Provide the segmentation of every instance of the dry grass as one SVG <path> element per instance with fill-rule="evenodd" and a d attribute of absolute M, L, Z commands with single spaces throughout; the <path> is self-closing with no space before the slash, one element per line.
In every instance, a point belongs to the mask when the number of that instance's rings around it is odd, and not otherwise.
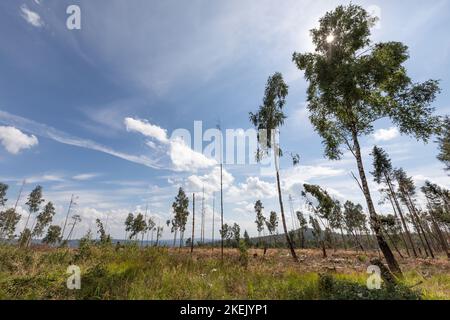
<path fill-rule="evenodd" d="M 64 249 L 53 249 L 38 247 L 25 251 L 12 247 L 0 247 L 0 298 L 25 299 L 329 299 L 344 299 L 366 294 L 365 284 L 367 277 L 366 271 L 371 258 L 378 257 L 377 251 L 367 254 L 359 252 L 328 250 L 329 257 L 323 260 L 321 250 L 297 250 L 301 263 L 295 263 L 286 249 L 269 249 L 264 257 L 261 250 L 252 249 L 248 251 L 249 257 L 247 266 L 240 264 L 238 249 L 224 249 L 224 263 L 220 259 L 220 249 L 196 248 L 191 256 L 189 248 L 175 249 L 126 247 L 118 249 L 112 246 L 101 247 L 91 246 L 84 250 Z M 403 259 L 399 260 L 406 277 L 405 284 L 426 299 L 450 299 L 450 263 L 443 258 L 433 260 L 423 259 Z M 66 269 L 69 264 L 79 265 L 82 271 L 82 290 L 74 292 L 66 290 L 65 283 L 67 278 Z M 400 292 L 381 292 L 367 298 L 379 299 L 404 298 L 411 297 L 407 289 Z M 332 274 L 336 282 L 333 288 L 324 288 L 319 274 Z"/>

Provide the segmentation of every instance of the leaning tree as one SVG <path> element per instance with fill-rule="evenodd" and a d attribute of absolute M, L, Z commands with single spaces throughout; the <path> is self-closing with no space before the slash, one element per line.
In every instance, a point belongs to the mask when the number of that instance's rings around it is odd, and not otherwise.
<path fill-rule="evenodd" d="M 281 73 L 276 72 L 268 78 L 262 105 L 261 105 L 256 113 L 250 112 L 250 120 L 258 131 L 258 148 L 256 157 L 259 162 L 265 156 L 269 155 L 269 151 L 273 150 L 274 163 L 276 178 L 279 204 L 283 227 L 287 243 L 290 249 L 294 261 L 299 261 L 294 248 L 292 240 L 288 232 L 286 223 L 281 188 L 279 159 L 282 154 L 282 152 L 276 138 L 279 134 L 279 129 L 284 123 L 286 116 L 282 110 L 286 102 L 286 97 L 288 93 L 288 87 L 285 82 Z M 294 158 L 294 163 L 297 161 Z"/>
<path fill-rule="evenodd" d="M 438 159 L 439 160 L 443 162 L 445 166 L 445 170 L 450 171 L 450 116 L 446 116 L 443 122 L 443 124 L 442 129 L 437 141 L 439 146 L 439 150 Z"/>
<path fill-rule="evenodd" d="M 397 126 L 402 134 L 407 134 L 425 142 L 439 129 L 440 119 L 432 114 L 434 109 L 431 105 L 439 91 L 438 81 L 430 80 L 420 83 L 414 83 L 407 74 L 405 63 L 409 57 L 407 46 L 399 42 L 373 43 L 370 38 L 372 28 L 378 19 L 371 16 L 360 6 L 351 4 L 347 6 L 338 6 L 334 11 L 328 12 L 321 18 L 319 27 L 310 31 L 316 52 L 303 54 L 294 52 L 293 60 L 304 75 L 309 84 L 307 92 L 309 117 L 315 129 L 323 139 L 326 157 L 333 160 L 339 160 L 343 154 L 341 146 L 346 146 L 356 160 L 361 186 L 369 210 L 371 224 L 376 236 L 378 244 L 392 272 L 400 276 L 401 270 L 389 246 L 382 235 L 381 228 L 371 195 L 362 159 L 360 141 L 361 137 L 371 134 L 374 129 L 374 124 L 378 119 L 388 118 Z"/>

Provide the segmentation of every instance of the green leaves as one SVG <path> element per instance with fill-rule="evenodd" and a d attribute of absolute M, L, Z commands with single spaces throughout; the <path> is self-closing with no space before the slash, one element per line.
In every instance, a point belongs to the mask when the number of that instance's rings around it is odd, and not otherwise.
<path fill-rule="evenodd" d="M 281 73 L 276 72 L 276 73 L 268 78 L 265 90 L 265 94 L 263 100 L 263 104 L 261 105 L 256 113 L 249 112 L 249 117 L 250 121 L 258 131 L 258 151 L 256 157 L 257 161 L 260 161 L 268 152 L 273 147 L 272 143 L 278 128 L 283 124 L 286 117 L 283 111 L 283 108 L 286 102 L 286 97 L 288 93 L 288 87 L 284 81 Z M 275 151 L 281 155 L 281 150 L 276 146 Z"/>
<path fill-rule="evenodd" d="M 41 213 L 38 214 L 37 218 L 37 222 L 33 230 L 32 235 L 35 236 L 40 236 L 43 234 L 44 230 L 52 221 L 54 215 L 56 214 L 54 206 L 52 202 L 48 202 Z"/>
<path fill-rule="evenodd" d="M 184 191 L 180 186 L 178 194 L 175 198 L 175 200 L 172 205 L 174 216 L 172 230 L 173 228 L 173 232 L 177 229 L 184 233 L 187 220 L 189 213 L 188 208 L 189 204 L 189 200 Z"/>
<path fill-rule="evenodd" d="M 446 170 L 450 170 L 450 118 L 448 115 L 444 120 L 442 124 L 442 129 L 437 141 L 438 143 L 440 152 L 437 158 L 441 161 L 446 165 Z"/>
<path fill-rule="evenodd" d="M 392 170 L 393 170 L 391 162 L 387 153 L 380 147 L 374 146 L 373 150 L 371 154 L 373 157 L 373 165 L 374 169 L 371 173 L 374 177 L 374 181 L 378 183 L 386 182 L 386 177 L 392 176 Z"/>
<path fill-rule="evenodd" d="M 354 137 L 370 134 L 373 130 L 373 123 L 383 118 L 388 118 L 399 127 L 401 133 L 410 135 L 419 140 L 426 141 L 439 130 L 440 119 L 433 115 L 434 110 L 431 106 L 440 90 L 438 81 L 430 80 L 415 85 L 408 76 L 404 64 L 409 57 L 407 46 L 399 42 L 391 42 L 371 44 L 370 37 L 370 29 L 376 20 L 367 13 L 362 7 L 351 4 L 347 6 L 340 6 L 323 17 L 318 28 L 311 31 L 313 42 L 316 46 L 315 53 L 293 53 L 293 60 L 297 67 L 304 72 L 305 79 L 309 82 L 308 93 L 308 109 L 310 113 L 310 119 L 317 133 L 322 137 L 326 157 L 335 160 L 339 159 L 342 154 L 341 147 L 344 143 L 351 151 L 353 147 L 350 142 Z M 326 40 L 331 34 L 335 37 L 332 42 Z"/>
<path fill-rule="evenodd" d="M 31 212 L 35 212 L 39 211 L 40 204 L 44 202 L 45 201 L 42 197 L 42 187 L 38 185 L 35 188 L 30 194 L 26 203 L 28 205 L 30 213 Z"/>

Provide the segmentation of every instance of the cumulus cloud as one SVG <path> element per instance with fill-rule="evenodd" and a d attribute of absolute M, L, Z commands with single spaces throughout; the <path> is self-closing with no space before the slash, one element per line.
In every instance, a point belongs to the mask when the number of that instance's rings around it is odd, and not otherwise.
<path fill-rule="evenodd" d="M 236 200 L 249 199 L 253 200 L 256 199 L 265 199 L 274 197 L 276 194 L 276 188 L 275 183 L 270 183 L 262 180 L 258 177 L 248 177 L 245 182 L 236 185 L 229 188 L 227 194 L 227 198 Z"/>
<path fill-rule="evenodd" d="M 132 132 L 138 132 L 146 137 L 154 139 L 156 141 L 147 141 L 146 144 L 149 148 L 159 151 L 166 151 L 170 158 L 173 170 L 178 171 L 196 172 L 197 170 L 209 168 L 217 164 L 215 160 L 207 157 L 201 153 L 193 150 L 181 137 L 176 137 L 169 139 L 167 134 L 167 130 L 151 123 L 146 120 L 136 119 L 127 116 L 124 121 L 127 131 Z"/>
<path fill-rule="evenodd" d="M 283 170 L 281 174 L 283 186 L 287 189 L 292 188 L 293 185 L 301 184 L 314 179 L 325 179 L 338 176 L 344 175 L 346 172 L 342 169 L 334 168 L 327 166 L 298 166 L 285 170 Z"/>
<path fill-rule="evenodd" d="M 204 187 L 206 194 L 216 192 L 220 190 L 220 167 L 214 167 L 210 173 L 203 175 L 192 175 L 187 178 L 187 188 L 195 190 L 202 190 Z M 229 172 L 224 169 L 223 172 L 222 183 L 223 181 L 223 188 L 227 188 L 234 182 L 234 177 Z"/>
<path fill-rule="evenodd" d="M 175 171 L 196 171 L 200 169 L 205 169 L 217 164 L 217 162 L 213 159 L 211 159 L 202 154 L 191 149 L 184 141 L 184 140 L 178 137 L 170 141 L 169 154 Z"/>
<path fill-rule="evenodd" d="M 373 135 L 374 140 L 378 142 L 379 141 L 389 141 L 394 139 L 399 136 L 400 133 L 396 127 L 390 127 L 392 128 L 384 129 L 380 129 L 375 131 Z"/>
<path fill-rule="evenodd" d="M 33 26 L 39 28 L 45 25 L 43 21 L 38 13 L 31 10 L 30 10 L 26 4 L 23 4 L 20 8 L 20 14 L 23 19 Z"/>
<path fill-rule="evenodd" d="M 0 126 L 0 142 L 9 153 L 14 154 L 18 154 L 21 150 L 28 149 L 38 144 L 38 139 L 33 135 L 27 135 L 22 132 L 16 128 L 11 126 Z"/>

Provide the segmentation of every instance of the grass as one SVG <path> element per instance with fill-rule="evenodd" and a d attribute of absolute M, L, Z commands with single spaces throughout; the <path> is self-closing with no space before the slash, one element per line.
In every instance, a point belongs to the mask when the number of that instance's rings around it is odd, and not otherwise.
<path fill-rule="evenodd" d="M 9 246 L 0 246 L 0 299 L 205 299 L 450 299 L 450 284 L 449 263 L 444 259 L 433 262 L 425 261 L 421 263 L 409 261 L 402 266 L 406 276 L 405 282 L 392 290 L 383 286 L 381 290 L 367 290 L 366 285 L 367 276 L 365 269 L 368 263 L 362 262 L 361 254 L 346 252 L 338 252 L 328 259 L 320 259 L 320 251 L 302 251 L 300 256 L 303 262 L 296 264 L 291 261 L 286 250 L 270 250 L 266 257 L 261 257 L 261 251 L 251 250 L 247 263 L 243 264 L 238 249 L 226 249 L 224 263 L 220 259 L 220 250 L 197 249 L 192 257 L 187 250 L 160 248 L 141 248 L 131 245 L 123 247 L 88 245 L 78 250 L 68 249 L 53 249 L 35 248 L 24 250 Z M 70 290 L 66 289 L 67 267 L 73 263 L 81 268 L 81 290 Z"/>

